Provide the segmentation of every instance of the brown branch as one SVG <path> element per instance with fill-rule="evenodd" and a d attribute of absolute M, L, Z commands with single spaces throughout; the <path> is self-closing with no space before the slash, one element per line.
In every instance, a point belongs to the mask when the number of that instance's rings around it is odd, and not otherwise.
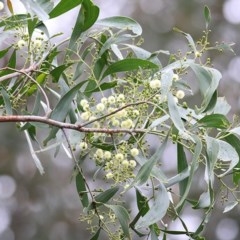
<path fill-rule="evenodd" d="M 15 72 L 5 75 L 1 77 L 0 78 L 0 82 L 4 81 L 11 78 L 19 76 L 25 73 L 26 74 L 31 72 L 35 70 L 36 70 L 36 69 L 38 66 L 38 64 L 32 64 L 31 66 L 25 69 L 21 69 L 21 70 L 14 69 L 7 67 L 0 69 L 3 70 L 8 70 L 15 71 Z"/>
<path fill-rule="evenodd" d="M 47 117 L 36 116 L 28 115 L 10 115 L 8 116 L 0 116 L 0 122 L 37 122 L 42 123 L 60 128 L 61 129 L 70 129 L 75 130 L 81 132 L 89 132 L 104 133 L 108 134 L 121 133 L 126 133 L 130 134 L 135 133 L 145 133 L 148 131 L 144 129 L 122 129 L 102 128 L 88 128 L 84 127 L 80 124 L 75 124 L 67 123 L 47 118 Z"/>

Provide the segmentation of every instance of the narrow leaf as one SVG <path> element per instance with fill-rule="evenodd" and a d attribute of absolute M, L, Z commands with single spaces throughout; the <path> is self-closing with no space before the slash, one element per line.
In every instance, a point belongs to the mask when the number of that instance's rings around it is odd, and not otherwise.
<path fill-rule="evenodd" d="M 11 14 L 14 14 L 13 8 L 11 0 L 7 0 L 7 5 L 9 10 Z"/>
<path fill-rule="evenodd" d="M 5 49 L 0 51 L 0 58 L 4 57 L 8 52 L 10 48 L 11 50 L 11 46 Z"/>
<path fill-rule="evenodd" d="M 101 230 L 101 228 L 98 229 L 98 230 L 90 240 L 98 240 Z"/>
<path fill-rule="evenodd" d="M 168 103 L 169 113 L 172 121 L 174 125 L 179 132 L 179 136 L 184 139 L 186 140 L 190 140 L 194 142 L 193 138 L 190 135 L 187 131 L 184 126 L 184 124 L 179 111 L 178 108 L 178 107 L 171 93 L 169 91 L 168 96 Z"/>
<path fill-rule="evenodd" d="M 226 213 L 230 211 L 236 206 L 240 203 L 237 201 L 233 201 L 235 202 L 231 202 L 226 205 L 224 209 L 223 213 Z"/>
<path fill-rule="evenodd" d="M 126 59 L 116 62 L 109 66 L 103 74 L 102 79 L 108 75 L 120 72 L 130 71 L 137 70 L 141 68 L 146 69 L 157 69 L 158 67 L 157 65 L 151 62 L 146 60 L 140 59 L 130 58 L 132 59 Z"/>
<path fill-rule="evenodd" d="M 124 235 L 130 239 L 129 225 L 130 217 L 126 209 L 123 207 L 119 205 L 111 205 L 105 204 L 105 206 L 111 209 L 112 209 L 116 216 L 119 221 L 120 224 L 123 231 Z"/>
<path fill-rule="evenodd" d="M 50 18 L 54 18 L 61 15 L 74 8 L 81 4 L 83 0 L 71 0 L 65 1 L 67 0 L 61 0 L 56 6 L 49 14 L 49 16 Z"/>
<path fill-rule="evenodd" d="M 196 146 L 195 146 L 192 158 L 191 169 L 190 167 L 190 172 L 187 185 L 184 193 L 177 205 L 176 208 L 176 209 L 180 210 L 182 207 L 185 201 L 190 189 L 192 182 L 193 177 L 198 165 L 199 156 L 200 156 L 202 149 L 202 143 L 200 139 L 196 136 L 194 136 L 194 139 L 196 143 Z"/>
<path fill-rule="evenodd" d="M 67 115 L 71 108 L 71 103 L 77 92 L 81 87 L 82 86 L 85 84 L 86 80 L 81 82 L 68 91 L 60 100 L 56 106 L 53 110 L 50 116 L 50 118 L 58 121 L 64 121 Z M 44 145 L 46 145 L 48 141 L 56 137 L 56 132 L 57 134 L 58 128 L 53 126 L 48 136 L 44 141 Z"/>
<path fill-rule="evenodd" d="M 9 96 L 9 95 L 5 89 L 4 88 L 0 88 L 2 89 L 0 90 L 4 101 L 6 112 L 7 115 L 12 115 L 12 109 L 11 102 Z"/>
<path fill-rule="evenodd" d="M 221 140 L 217 140 L 217 141 L 219 145 L 219 151 L 218 156 L 219 160 L 223 161 L 224 162 L 228 162 L 229 164 L 229 166 L 227 170 L 223 173 L 219 175 L 218 176 L 218 177 L 222 177 L 226 175 L 228 173 L 237 165 L 239 161 L 239 157 L 238 154 L 233 146 L 226 142 Z"/>
<path fill-rule="evenodd" d="M 177 159 L 178 171 L 178 175 L 187 169 L 188 169 L 188 165 L 186 155 L 184 151 L 183 145 L 179 142 L 177 144 Z M 179 182 L 179 189 L 180 195 L 181 197 L 184 193 L 185 192 L 188 181 L 188 178 L 185 178 L 185 179 Z"/>
<path fill-rule="evenodd" d="M 211 68 L 201 66 L 197 64 L 190 64 L 190 66 L 193 70 L 197 78 L 199 85 L 200 91 L 203 97 L 203 100 L 202 105 L 199 111 L 202 112 L 204 112 L 207 108 L 219 84 L 219 82 L 222 76 L 220 72 L 218 70 Z"/>
<path fill-rule="evenodd" d="M 201 126 L 208 128 L 217 128 L 224 129 L 228 128 L 230 124 L 228 120 L 224 115 L 220 114 L 210 114 L 212 115 L 207 115 L 200 119 L 198 122 Z"/>
<path fill-rule="evenodd" d="M 111 17 L 99 20 L 97 23 L 99 25 L 100 25 L 113 28 L 117 28 L 122 30 L 123 29 L 130 30 L 135 34 L 138 36 L 142 34 L 142 29 L 140 25 L 137 22 L 130 18 L 122 16 L 114 16 L 116 17 Z"/>
<path fill-rule="evenodd" d="M 76 46 L 76 42 L 83 32 L 90 28 L 96 21 L 99 15 L 99 9 L 96 5 L 95 6 L 91 0 L 81 0 L 79 1 L 72 0 L 75 5 L 78 2 L 78 4 L 82 2 L 82 5 L 77 18 L 75 25 L 73 29 L 72 34 L 70 39 L 68 48 L 72 50 L 74 50 Z M 62 2 L 65 2 L 65 4 L 69 5 L 68 1 L 63 0 Z"/>
<path fill-rule="evenodd" d="M 229 135 L 224 138 L 224 141 L 228 142 L 236 151 L 238 155 L 239 159 L 240 159 L 240 142 L 239 138 L 238 138 L 233 134 Z M 240 171 L 234 171 L 233 176 L 233 180 L 236 185 L 238 185 L 238 184 L 240 180 Z M 238 169 L 240 169 L 240 161 L 239 161 L 237 165 L 235 167 Z"/>
<path fill-rule="evenodd" d="M 151 158 L 143 164 L 138 173 L 132 184 L 132 185 L 136 183 L 140 185 L 144 184 L 148 179 L 151 174 L 152 170 L 154 166 L 161 158 L 165 149 L 166 149 L 167 144 L 168 136 L 167 136 L 164 141 Z"/>
<path fill-rule="evenodd" d="M 211 13 L 209 7 L 205 5 L 204 8 L 204 16 L 206 24 L 206 27 L 207 29 L 211 20 Z"/>
<path fill-rule="evenodd" d="M 103 192 L 96 196 L 94 200 L 95 200 L 96 203 L 106 203 L 116 194 L 119 189 L 119 188 L 120 187 L 117 186 L 113 187 Z"/>
<path fill-rule="evenodd" d="M 155 196 L 153 204 L 150 208 L 150 209 L 137 223 L 135 227 L 137 228 L 135 229 L 144 228 L 145 228 L 159 221 L 165 216 L 170 203 L 167 190 L 166 189 L 164 186 L 165 185 L 160 184 L 158 189 L 155 190 Z"/>
<path fill-rule="evenodd" d="M 89 205 L 89 201 L 86 187 L 84 178 L 81 172 L 78 172 L 77 176 L 76 177 L 76 186 L 80 199 L 82 203 L 83 207 L 87 207 Z"/>

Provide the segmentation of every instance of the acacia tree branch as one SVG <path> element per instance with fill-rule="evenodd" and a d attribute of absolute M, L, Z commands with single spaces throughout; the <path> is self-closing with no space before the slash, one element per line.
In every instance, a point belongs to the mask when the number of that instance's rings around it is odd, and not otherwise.
<path fill-rule="evenodd" d="M 7 70 L 15 71 L 15 72 L 5 75 L 1 77 L 0 78 L 0 82 L 4 81 L 11 78 L 19 76 L 23 74 L 26 74 L 36 70 L 36 69 L 38 66 L 39 65 L 35 63 L 33 64 L 29 67 L 25 69 L 25 68 L 20 70 L 14 69 L 7 67 L 0 69 L 2 70 L 0 71 Z"/>
<path fill-rule="evenodd" d="M 148 131 L 144 129 L 123 129 L 103 128 L 87 128 L 80 124 L 75 124 L 67 123 L 47 118 L 47 117 L 36 116 L 28 115 L 10 115 L 8 116 L 0 116 L 0 122 L 37 122 L 42 123 L 60 128 L 61 129 L 70 129 L 75 130 L 81 132 L 89 132 L 104 133 L 108 134 L 121 133 L 126 133 L 130 134 L 135 133 L 145 133 Z"/>

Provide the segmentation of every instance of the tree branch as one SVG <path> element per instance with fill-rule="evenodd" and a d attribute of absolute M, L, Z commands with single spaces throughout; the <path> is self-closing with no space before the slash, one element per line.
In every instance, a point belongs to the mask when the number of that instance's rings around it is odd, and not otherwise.
<path fill-rule="evenodd" d="M 80 124 L 75 124 L 67 123 L 47 118 L 47 117 L 36 116 L 28 115 L 10 115 L 8 116 L 0 116 L 0 122 L 37 122 L 42 123 L 60 128 L 61 129 L 70 129 L 75 130 L 81 132 L 89 132 L 104 133 L 108 134 L 121 133 L 126 133 L 130 134 L 135 133 L 145 133 L 148 131 L 144 129 L 123 129 L 103 128 L 88 128 L 84 127 Z"/>

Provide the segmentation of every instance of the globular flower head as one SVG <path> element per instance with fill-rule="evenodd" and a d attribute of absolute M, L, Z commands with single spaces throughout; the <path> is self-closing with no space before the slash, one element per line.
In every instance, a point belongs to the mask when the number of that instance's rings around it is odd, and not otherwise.
<path fill-rule="evenodd" d="M 124 94 L 119 94 L 117 97 L 117 102 L 122 102 L 126 99 L 125 98 Z"/>
<path fill-rule="evenodd" d="M 27 42 L 22 39 L 20 39 L 17 43 L 18 48 L 21 49 L 27 45 Z"/>
<path fill-rule="evenodd" d="M 157 79 L 153 80 L 151 80 L 149 84 L 150 86 L 150 88 L 155 89 L 159 89 L 161 86 L 161 81 Z"/>
<path fill-rule="evenodd" d="M 81 141 L 79 145 L 81 150 L 86 150 L 88 147 L 87 143 L 83 141 L 82 143 Z"/>
<path fill-rule="evenodd" d="M 130 160 L 129 163 L 130 167 L 135 168 L 137 164 L 135 160 Z"/>
<path fill-rule="evenodd" d="M 87 100 L 86 99 L 82 99 L 80 102 L 80 104 L 82 107 L 87 106 L 89 106 L 89 104 Z"/>
<path fill-rule="evenodd" d="M 92 114 L 88 111 L 81 113 L 80 118 L 81 116 L 81 119 L 85 121 L 89 120 L 89 119 L 91 115 Z"/>
<path fill-rule="evenodd" d="M 118 127 L 120 125 L 120 121 L 115 118 L 113 118 L 112 117 L 111 122 L 114 127 Z"/>
<path fill-rule="evenodd" d="M 42 46 L 42 41 L 38 39 L 32 41 L 33 47 L 38 49 L 39 48 Z"/>
<path fill-rule="evenodd" d="M 129 129 L 133 127 L 133 121 L 131 119 L 127 119 L 127 120 L 122 121 L 121 126 L 123 128 Z"/>
<path fill-rule="evenodd" d="M 0 2 L 0 10 L 1 12 L 4 8 L 4 6 L 3 2 Z"/>
<path fill-rule="evenodd" d="M 176 93 L 176 97 L 179 99 L 183 99 L 185 95 L 185 92 L 182 90 L 178 90 Z"/>
<path fill-rule="evenodd" d="M 105 105 L 102 103 L 98 103 L 96 107 L 96 109 L 100 112 L 101 112 L 105 109 Z"/>
<path fill-rule="evenodd" d="M 122 153 L 118 153 L 115 155 L 115 159 L 119 161 L 119 162 L 123 160 L 124 159 L 124 155 Z"/>
<path fill-rule="evenodd" d="M 105 105 L 108 103 L 108 99 L 106 97 L 102 97 L 104 98 L 101 98 L 101 103 Z"/>
<path fill-rule="evenodd" d="M 108 98 L 108 102 L 109 104 L 113 104 L 117 101 L 116 100 L 114 96 L 109 96 Z"/>
<path fill-rule="evenodd" d="M 173 79 L 174 81 L 178 81 L 179 79 L 179 75 L 177 74 L 173 74 Z"/>
<path fill-rule="evenodd" d="M 112 174 L 114 173 L 110 172 L 106 174 L 106 178 L 108 179 L 112 179 L 114 175 Z"/>
<path fill-rule="evenodd" d="M 105 151 L 104 154 L 104 158 L 107 159 L 111 159 L 112 154 L 111 153 L 110 151 Z"/>
<path fill-rule="evenodd" d="M 123 167 L 127 168 L 129 165 L 129 161 L 125 159 L 126 160 L 121 161 L 123 162 L 121 163 Z"/>
<path fill-rule="evenodd" d="M 134 109 L 132 113 L 133 115 L 133 117 L 138 117 L 140 113 L 139 112 L 137 109 Z"/>
<path fill-rule="evenodd" d="M 134 157 L 138 155 L 139 155 L 139 150 L 136 148 L 132 148 L 130 151 L 131 155 Z"/>

